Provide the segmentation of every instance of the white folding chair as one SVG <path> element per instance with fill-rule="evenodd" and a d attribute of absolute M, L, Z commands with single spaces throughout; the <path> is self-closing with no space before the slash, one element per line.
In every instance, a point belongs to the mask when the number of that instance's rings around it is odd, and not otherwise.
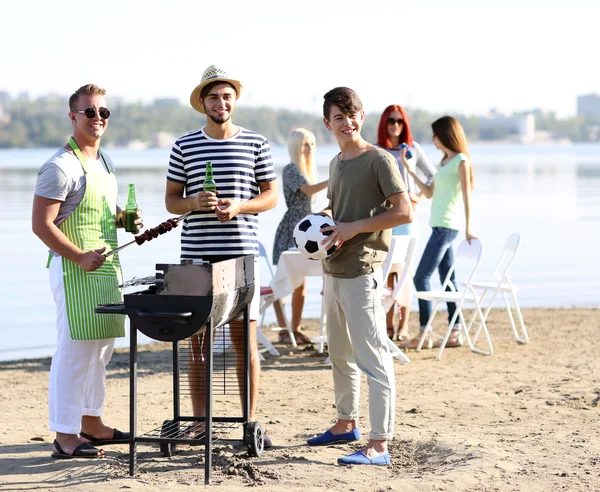
<path fill-rule="evenodd" d="M 317 344 L 317 353 L 319 354 L 323 353 L 324 349 L 324 344 L 327 343 L 326 329 L 327 323 L 324 301 L 324 295 L 321 295 L 321 312 L 319 330 L 319 335 L 315 337 L 312 337 L 310 341 Z"/>
<path fill-rule="evenodd" d="M 390 272 L 392 264 L 392 261 L 396 245 L 396 238 L 392 236 L 388 252 L 381 266 L 384 282 Z"/>
<path fill-rule="evenodd" d="M 456 322 L 460 320 L 460 328 L 471 350 L 486 355 L 493 355 L 493 346 L 479 302 L 479 298 L 472 285 L 473 278 L 480 263 L 484 247 L 479 239 L 472 239 L 470 245 L 465 239 L 458 247 L 455 259 L 443 283 L 440 291 L 416 291 L 417 298 L 435 302 L 432 312 L 425 328 L 421 335 L 417 350 L 421 349 L 426 337 L 432 333 L 433 320 L 441 303 L 454 302 L 457 309 L 449 323 L 441 343 L 437 358 L 440 359 Z M 479 317 L 481 326 L 479 331 L 484 333 L 489 348 L 485 350 L 475 347 L 471 338 L 464 319 L 463 306 L 465 302 L 471 302 L 475 304 L 476 313 Z M 467 273 L 467 278 L 463 290 L 457 291 L 450 279 L 459 264 L 463 268 L 462 274 Z M 470 273 L 468 269 L 470 265 Z"/>
<path fill-rule="evenodd" d="M 483 316 L 486 321 L 493 303 L 498 293 L 502 293 L 506 308 L 514 335 L 517 342 L 523 344 L 527 343 L 529 340 L 527 331 L 516 295 L 517 287 L 514 286 L 508 274 L 510 268 L 520 247 L 521 239 L 520 233 L 511 233 L 505 244 L 501 255 L 491 276 L 490 280 L 486 281 L 473 281 L 470 285 L 480 293 L 479 303 L 482 305 L 484 300 L 489 291 L 492 295 Z M 520 332 L 516 325 L 512 311 L 513 307 L 515 309 L 519 320 L 520 328 Z M 476 317 L 475 312 L 467 328 L 469 331 Z M 479 329 L 473 336 L 474 344 L 479 334 Z M 508 297 L 509 292 L 512 298 L 513 305 L 512 307 Z"/>
<path fill-rule="evenodd" d="M 274 271 L 263 244 L 259 241 L 259 256 L 263 259 L 266 264 L 270 274 L 269 285 L 260 285 L 260 305 L 259 312 L 261 317 L 258 326 L 258 330 L 257 337 L 259 342 L 267 349 L 269 353 L 275 356 L 281 355 L 264 334 L 262 330 L 264 324 L 264 320 L 267 308 L 280 301 L 275 296 L 272 288 L 270 284 L 274 277 Z M 284 310 L 281 309 L 285 326 L 281 327 L 280 326 L 272 328 L 272 331 L 278 331 L 287 330 L 289 335 L 290 340 L 293 346 L 298 347 L 291 327 L 286 318 Z M 261 280 L 265 277 L 261 274 Z"/>
<path fill-rule="evenodd" d="M 409 275 L 413 260 L 416 248 L 417 238 L 412 235 L 408 241 L 403 258 L 403 268 L 394 287 L 393 291 L 386 290 L 382 299 L 384 309 L 386 313 L 390 310 L 396 301 Z M 392 255 L 399 256 L 401 253 L 398 242 L 397 237 L 392 237 L 393 247 L 388 254 L 384 263 L 386 263 L 390 257 L 389 266 L 386 265 L 387 269 L 387 274 L 384 273 L 384 282 L 389 274 L 393 263 Z"/>
<path fill-rule="evenodd" d="M 386 279 L 395 263 L 402 263 L 403 266 L 393 290 L 384 289 L 384 293 L 382 299 L 383 306 L 386 313 L 393 308 L 407 279 L 408 279 L 413 260 L 417 242 L 417 238 L 413 236 L 393 237 L 389 252 L 384 263 L 384 282 Z M 392 352 L 392 357 L 397 357 L 400 361 L 408 363 L 410 360 L 405 353 L 401 351 L 390 339 L 388 344 Z M 402 262 L 397 261 L 400 257 L 404 258 Z M 408 242 L 400 240 L 405 238 Z M 401 249 L 405 249 L 403 255 Z M 402 247 L 406 245 L 406 249 Z"/>

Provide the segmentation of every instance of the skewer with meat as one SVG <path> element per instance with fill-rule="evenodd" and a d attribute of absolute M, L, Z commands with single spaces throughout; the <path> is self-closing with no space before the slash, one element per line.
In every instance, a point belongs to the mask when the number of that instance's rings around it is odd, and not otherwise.
<path fill-rule="evenodd" d="M 143 233 L 135 237 L 135 242 L 139 245 L 143 244 L 146 241 L 150 241 L 155 238 L 169 231 L 178 226 L 178 219 L 170 219 L 166 221 L 151 229 L 148 229 Z"/>
<path fill-rule="evenodd" d="M 170 219 L 169 219 L 155 227 L 147 230 L 143 233 L 135 236 L 134 240 L 104 254 L 105 258 L 113 254 L 134 243 L 140 245 L 170 231 L 178 226 L 180 221 L 184 219 L 191 211 L 179 217 Z"/>

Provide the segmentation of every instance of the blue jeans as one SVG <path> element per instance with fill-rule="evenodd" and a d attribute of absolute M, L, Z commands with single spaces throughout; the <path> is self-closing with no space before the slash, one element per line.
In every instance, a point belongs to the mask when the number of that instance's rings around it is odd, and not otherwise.
<path fill-rule="evenodd" d="M 414 277 L 414 284 L 417 291 L 431 291 L 430 280 L 432 275 L 437 268 L 440 278 L 440 282 L 443 283 L 454 261 L 454 253 L 451 245 L 460 231 L 442 227 L 433 227 L 431 235 L 424 250 Z M 418 299 L 419 307 L 420 329 L 424 330 L 431 314 L 432 308 L 432 301 Z M 448 320 L 451 321 L 456 309 L 456 303 L 447 303 L 448 311 Z M 455 276 L 453 271 L 451 281 L 456 289 Z M 450 290 L 449 286 L 445 290 Z"/>

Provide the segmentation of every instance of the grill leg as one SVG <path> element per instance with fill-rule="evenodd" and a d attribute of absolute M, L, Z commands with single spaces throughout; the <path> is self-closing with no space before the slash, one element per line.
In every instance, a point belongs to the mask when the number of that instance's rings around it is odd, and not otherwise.
<path fill-rule="evenodd" d="M 244 374 L 243 409 L 243 418 L 244 422 L 248 422 L 250 409 L 250 359 L 249 336 L 250 327 L 249 318 L 249 308 L 247 304 L 243 310 L 244 322 L 244 334 L 243 332 L 244 340 L 243 339 L 244 347 Z"/>
<path fill-rule="evenodd" d="M 174 421 L 178 421 L 180 417 L 180 392 L 179 377 L 180 375 L 179 342 L 174 340 L 173 345 L 173 401 L 174 417 Z"/>
<path fill-rule="evenodd" d="M 206 408 L 205 421 L 205 484 L 210 485 L 212 468 L 212 399 L 213 363 L 213 320 L 211 316 L 207 324 L 207 335 L 205 338 L 207 347 L 206 354 L 206 389 L 205 393 L 206 401 L 205 410 Z"/>
<path fill-rule="evenodd" d="M 136 427 L 137 405 L 136 399 L 137 385 L 137 328 L 131 324 L 130 329 L 130 434 L 129 475 L 134 477 L 137 466 L 136 435 Z"/>

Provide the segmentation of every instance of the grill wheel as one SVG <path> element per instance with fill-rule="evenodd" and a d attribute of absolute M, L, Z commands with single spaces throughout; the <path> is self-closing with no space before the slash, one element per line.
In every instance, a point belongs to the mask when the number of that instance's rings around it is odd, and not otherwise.
<path fill-rule="evenodd" d="M 264 450 L 264 436 L 262 427 L 259 422 L 255 421 L 249 421 L 245 426 L 245 430 L 244 441 L 247 446 L 249 456 L 253 457 L 257 457 L 261 456 Z"/>

